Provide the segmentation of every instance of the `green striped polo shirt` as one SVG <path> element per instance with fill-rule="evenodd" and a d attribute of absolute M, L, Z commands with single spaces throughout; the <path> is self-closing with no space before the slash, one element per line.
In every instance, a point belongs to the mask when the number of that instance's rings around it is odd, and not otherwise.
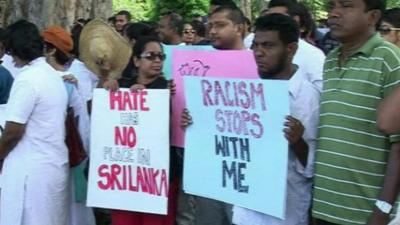
<path fill-rule="evenodd" d="M 385 41 L 376 33 L 352 56 L 339 66 L 338 59 L 340 52 L 340 47 L 330 53 L 325 61 L 323 91 L 321 99 L 319 137 L 315 163 L 315 184 L 313 204 L 313 216 L 319 219 L 338 224 L 348 225 L 365 224 L 373 211 L 374 205 L 382 187 L 391 143 L 400 141 L 399 136 L 386 136 L 378 131 L 376 121 L 378 104 L 397 86 L 400 80 L 400 50 L 396 47 Z"/>

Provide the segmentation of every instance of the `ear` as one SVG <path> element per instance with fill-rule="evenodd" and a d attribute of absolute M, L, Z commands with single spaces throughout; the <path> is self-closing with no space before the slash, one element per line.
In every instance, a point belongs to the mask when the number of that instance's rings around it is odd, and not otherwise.
<path fill-rule="evenodd" d="M 141 66 L 140 65 L 140 61 L 141 63 L 140 59 L 135 56 L 133 59 L 134 65 L 137 67 Z"/>
<path fill-rule="evenodd" d="M 375 27 L 379 24 L 378 23 L 380 20 L 382 16 L 382 14 L 380 10 L 370 10 L 368 14 L 368 22 L 370 26 Z"/>
<path fill-rule="evenodd" d="M 289 43 L 286 48 L 286 50 L 288 54 L 288 56 L 293 58 L 297 51 L 298 47 L 298 43 L 294 42 L 293 43 Z"/>
<path fill-rule="evenodd" d="M 238 24 L 236 25 L 237 33 L 241 35 L 242 38 L 244 38 L 245 32 L 245 25 L 243 24 Z"/>

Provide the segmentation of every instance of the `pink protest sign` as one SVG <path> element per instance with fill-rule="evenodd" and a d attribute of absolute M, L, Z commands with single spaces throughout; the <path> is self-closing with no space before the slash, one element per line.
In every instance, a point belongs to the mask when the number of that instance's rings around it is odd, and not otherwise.
<path fill-rule="evenodd" d="M 252 51 L 248 50 L 236 51 L 227 50 L 221 51 L 190 51 L 174 50 L 172 55 L 173 57 L 173 78 L 176 85 L 176 93 L 173 97 L 172 106 L 172 136 L 171 145 L 179 147 L 184 147 L 184 131 L 180 125 L 180 120 L 181 114 L 186 104 L 185 102 L 183 77 L 188 76 L 213 77 L 228 78 L 235 78 L 258 79 L 257 66 Z"/>

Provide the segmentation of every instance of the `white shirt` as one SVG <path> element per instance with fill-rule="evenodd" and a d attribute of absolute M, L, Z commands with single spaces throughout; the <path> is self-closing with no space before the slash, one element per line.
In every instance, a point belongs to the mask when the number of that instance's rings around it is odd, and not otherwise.
<path fill-rule="evenodd" d="M 33 61 L 23 68 L 14 81 L 6 110 L 6 120 L 25 125 L 25 132 L 22 138 L 5 159 L 2 172 L 2 189 L 0 205 L 0 225 L 20 224 L 29 225 L 33 224 L 50 225 L 63 225 L 67 223 L 68 201 L 68 153 L 65 143 L 65 121 L 68 96 L 63 82 L 54 69 L 46 63 L 45 58 L 40 58 Z"/>
<path fill-rule="evenodd" d="M 14 78 L 18 75 L 21 70 L 21 68 L 16 67 L 13 61 L 13 59 L 10 55 L 4 54 L 2 58 L 0 59 L 3 61 L 1 65 L 5 67 L 11 74 Z"/>
<path fill-rule="evenodd" d="M 317 87 L 320 92 L 322 92 L 322 78 L 324 62 L 326 58 L 322 50 L 321 50 L 307 42 L 301 39 L 300 38 L 298 45 L 298 49 L 294 57 L 293 63 L 299 66 L 304 73 L 304 77 Z"/>
<path fill-rule="evenodd" d="M 92 100 L 93 96 L 93 91 L 97 86 L 99 80 L 98 76 L 97 76 L 87 68 L 85 64 L 77 59 L 75 59 L 72 63 L 68 71 L 76 77 L 78 81 L 78 91 L 80 95 L 85 101 L 89 101 Z"/>
<path fill-rule="evenodd" d="M 254 38 L 255 34 L 253 33 L 251 33 L 247 35 L 244 40 L 244 45 L 246 49 L 250 49 L 252 45 Z"/>
<path fill-rule="evenodd" d="M 243 208 L 234 206 L 233 223 L 239 225 L 308 225 L 308 215 L 311 202 L 312 180 L 314 173 L 314 159 L 316 147 L 317 132 L 319 120 L 319 104 L 320 94 L 317 88 L 308 81 L 301 77 L 304 75 L 300 68 L 289 81 L 290 108 L 291 116 L 300 120 L 305 128 L 303 138 L 309 146 L 308 160 L 306 168 L 301 164 L 296 157 L 293 151 L 289 150 L 287 186 L 286 213 L 285 220 L 283 220 L 264 214 Z"/>

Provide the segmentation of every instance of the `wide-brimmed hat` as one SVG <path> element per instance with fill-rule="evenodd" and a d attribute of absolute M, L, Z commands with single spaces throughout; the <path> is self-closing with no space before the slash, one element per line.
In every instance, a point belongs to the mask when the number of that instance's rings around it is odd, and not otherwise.
<path fill-rule="evenodd" d="M 80 58 L 91 71 L 97 75 L 100 75 L 100 71 L 99 62 L 109 62 L 111 66 L 110 77 L 116 79 L 120 78 L 122 73 L 129 61 L 131 56 L 132 50 L 127 40 L 125 40 L 122 36 L 106 23 L 99 19 L 94 19 L 85 26 L 81 33 L 79 46 Z"/>

